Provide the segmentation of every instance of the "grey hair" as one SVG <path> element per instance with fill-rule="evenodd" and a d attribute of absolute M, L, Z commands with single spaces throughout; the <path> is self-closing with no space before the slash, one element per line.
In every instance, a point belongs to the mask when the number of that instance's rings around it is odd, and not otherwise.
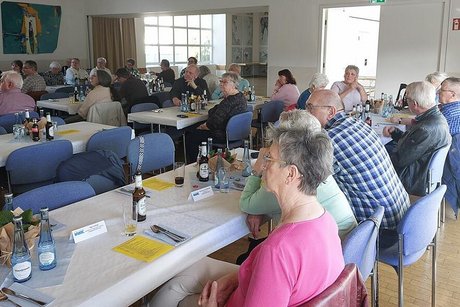
<path fill-rule="evenodd" d="M 229 79 L 235 84 L 235 88 L 238 88 L 239 84 L 239 78 L 238 74 L 237 74 L 233 72 L 227 72 L 223 74 L 222 73 L 221 79 Z"/>
<path fill-rule="evenodd" d="M 449 86 L 449 90 L 455 91 L 454 92 L 457 97 L 460 97 L 460 78 L 454 77 L 448 77 L 450 78 L 446 78 L 442 83 L 442 84 L 446 84 Z"/>
<path fill-rule="evenodd" d="M 100 62 L 107 63 L 107 61 L 104 57 L 101 57 L 97 58 L 96 62 L 99 63 Z"/>
<path fill-rule="evenodd" d="M 349 65 L 345 68 L 345 72 L 349 70 L 354 70 L 358 76 L 359 74 L 359 68 L 357 66 L 353 65 Z"/>
<path fill-rule="evenodd" d="M 426 81 L 420 81 L 418 82 L 414 82 L 409 84 L 406 89 L 407 97 L 417 101 L 418 105 L 423 108 L 432 108 L 435 104 L 436 90 L 434 86 L 430 82 Z"/>
<path fill-rule="evenodd" d="M 227 70 L 227 71 L 232 72 L 234 72 L 238 74 L 239 76 L 241 73 L 241 66 L 239 64 L 233 63 L 231 64 L 230 64 Z"/>
<path fill-rule="evenodd" d="M 309 88 L 312 88 L 314 85 L 314 88 L 322 88 L 326 87 L 329 82 L 328 78 L 325 74 L 321 73 L 314 73 L 309 84 Z"/>
<path fill-rule="evenodd" d="M 1 74 L 1 79 L 5 82 L 11 82 L 16 88 L 21 89 L 23 85 L 23 79 L 21 75 L 15 71 L 11 70 L 7 71 L 6 71 Z"/>
<path fill-rule="evenodd" d="M 449 76 L 445 73 L 441 72 L 434 72 L 429 74 L 428 74 L 425 79 L 425 81 L 427 81 L 436 86 L 437 86 L 443 82 Z"/>
<path fill-rule="evenodd" d="M 55 68 L 59 68 L 59 69 L 61 68 L 61 64 L 59 62 L 55 61 L 54 61 L 50 63 L 49 67 L 50 69 Z"/>
<path fill-rule="evenodd" d="M 210 69 L 206 66 L 203 65 L 199 67 L 199 77 L 202 78 L 208 74 L 212 73 L 211 72 Z"/>
<path fill-rule="evenodd" d="M 308 195 L 316 195 L 316 190 L 320 184 L 324 181 L 332 174 L 333 152 L 332 142 L 325 131 L 316 132 L 309 129 L 288 129 L 280 127 L 276 128 L 270 127 L 268 131 L 269 140 L 273 143 L 279 145 L 280 159 L 288 165 L 295 165 L 301 175 L 298 190 Z M 286 167 L 284 163 L 279 163 L 280 167 Z"/>
<path fill-rule="evenodd" d="M 285 129 L 304 130 L 309 130 L 316 133 L 321 132 L 321 125 L 317 118 L 305 110 L 295 109 L 294 110 L 282 112 L 279 119 L 279 127 Z"/>

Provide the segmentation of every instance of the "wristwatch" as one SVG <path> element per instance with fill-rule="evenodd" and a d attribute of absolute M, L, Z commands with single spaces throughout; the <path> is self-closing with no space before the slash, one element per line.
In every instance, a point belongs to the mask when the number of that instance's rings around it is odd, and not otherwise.
<path fill-rule="evenodd" d="M 251 175 L 257 177 L 261 178 L 262 176 L 262 174 L 259 174 L 257 171 L 253 170 L 251 171 Z"/>

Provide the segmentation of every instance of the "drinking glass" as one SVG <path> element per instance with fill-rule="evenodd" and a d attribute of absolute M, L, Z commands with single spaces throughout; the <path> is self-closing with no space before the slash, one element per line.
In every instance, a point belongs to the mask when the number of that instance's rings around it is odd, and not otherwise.
<path fill-rule="evenodd" d="M 73 93 L 70 93 L 69 96 L 69 102 L 70 104 L 74 104 L 75 102 L 75 97 Z"/>
<path fill-rule="evenodd" d="M 184 183 L 185 173 L 185 163 L 183 162 L 175 162 L 174 165 L 174 174 L 175 186 L 178 187 L 182 187 Z"/>
<path fill-rule="evenodd" d="M 138 207 L 134 206 L 132 201 L 125 201 L 122 205 L 123 212 L 124 234 L 128 236 L 132 236 L 136 234 L 137 230 L 138 215 L 137 208 Z"/>
<path fill-rule="evenodd" d="M 25 132 L 24 131 L 24 126 L 21 124 L 14 124 L 13 127 L 13 135 L 15 140 L 21 140 L 23 137 Z"/>

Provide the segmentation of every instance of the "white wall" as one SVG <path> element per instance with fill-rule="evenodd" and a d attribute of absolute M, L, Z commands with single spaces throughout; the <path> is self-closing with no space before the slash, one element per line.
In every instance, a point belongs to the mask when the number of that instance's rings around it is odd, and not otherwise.
<path fill-rule="evenodd" d="M 68 57 L 76 57 L 80 58 L 83 67 L 87 68 L 89 55 L 88 49 L 87 26 L 87 19 L 85 13 L 85 7 L 86 5 L 84 1 L 73 1 L 67 0 L 63 1 L 51 0 L 41 0 L 36 4 L 55 5 L 60 5 L 62 10 L 60 31 L 56 50 L 50 54 L 35 54 L 31 55 L 25 54 L 3 54 L 3 40 L 0 38 L 0 70 L 4 71 L 10 69 L 10 64 L 12 60 L 18 59 L 23 61 L 28 60 L 32 60 L 37 61 L 40 71 L 48 69 L 50 62 L 56 60 L 63 64 Z M 23 2 L 25 1 L 8 0 L 14 2 Z M 33 1 L 27 1 L 32 3 Z M 0 26 L 1 28 L 1 19 Z"/>

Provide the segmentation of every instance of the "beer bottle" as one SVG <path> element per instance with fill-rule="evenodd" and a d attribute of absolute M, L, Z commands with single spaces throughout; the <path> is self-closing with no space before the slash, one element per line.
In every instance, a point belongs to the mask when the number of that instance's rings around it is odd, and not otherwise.
<path fill-rule="evenodd" d="M 202 141 L 201 146 L 201 156 L 199 160 L 199 181 L 205 182 L 209 181 L 209 165 L 208 161 L 209 161 L 207 154 L 207 143 Z"/>
<path fill-rule="evenodd" d="M 46 119 L 47 117 L 47 122 L 45 127 L 46 133 L 46 140 L 53 140 L 54 138 L 54 129 L 53 124 L 51 120 L 51 115 L 48 113 L 47 112 Z"/>
<path fill-rule="evenodd" d="M 23 228 L 22 217 L 13 217 L 14 231 L 13 250 L 11 258 L 12 269 L 14 281 L 19 282 L 24 282 L 30 279 L 32 274 L 31 259 L 30 252 L 28 248 L 25 240 Z"/>
<path fill-rule="evenodd" d="M 146 220 L 146 215 L 145 190 L 143 189 L 142 182 L 142 175 L 139 170 L 135 175 L 135 188 L 133 192 L 133 207 L 137 205 L 138 217 L 138 221 L 141 222 Z"/>
<path fill-rule="evenodd" d="M 40 140 L 39 132 L 39 128 L 38 123 L 36 118 L 34 118 L 33 121 L 32 130 L 31 128 L 32 136 L 32 140 L 36 142 Z"/>
<path fill-rule="evenodd" d="M 49 220 L 49 209 L 46 207 L 40 209 L 41 220 L 40 229 L 40 236 L 38 246 L 38 254 L 39 266 L 40 270 L 49 270 L 56 267 L 56 252 L 55 243 L 51 231 Z"/>

